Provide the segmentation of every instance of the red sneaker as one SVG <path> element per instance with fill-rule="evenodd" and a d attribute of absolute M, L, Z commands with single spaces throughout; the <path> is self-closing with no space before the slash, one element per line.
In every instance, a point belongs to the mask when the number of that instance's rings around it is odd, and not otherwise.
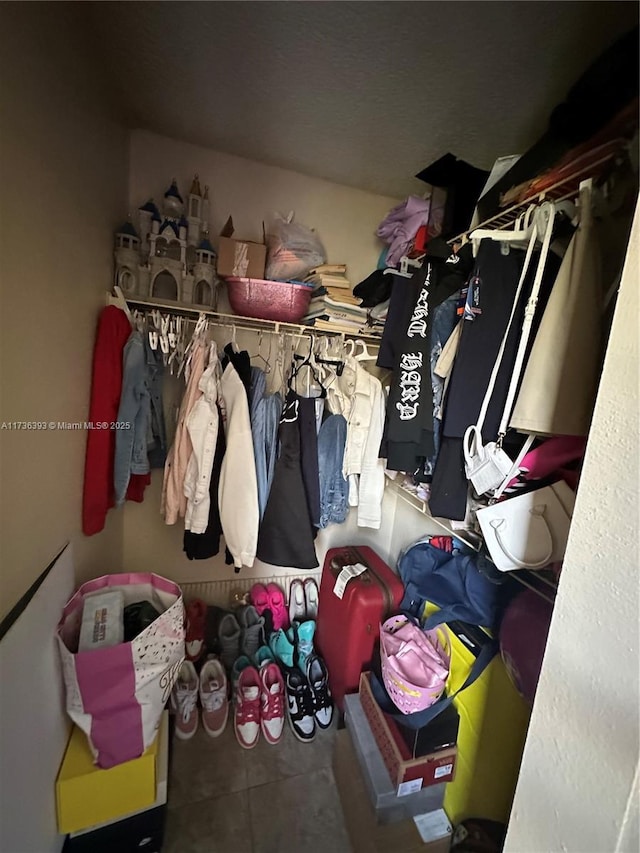
<path fill-rule="evenodd" d="M 194 662 L 199 659 L 205 650 L 205 628 L 207 612 L 207 607 L 206 603 L 199 599 L 194 599 L 186 605 L 186 637 L 185 644 L 186 660 Z"/>

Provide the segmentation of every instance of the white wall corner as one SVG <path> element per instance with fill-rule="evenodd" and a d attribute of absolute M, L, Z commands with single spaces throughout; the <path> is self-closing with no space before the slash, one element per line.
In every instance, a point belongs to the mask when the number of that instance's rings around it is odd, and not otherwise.
<path fill-rule="evenodd" d="M 637 818 L 629 808 L 630 797 L 637 796 L 639 740 L 639 669 L 638 664 L 639 562 L 639 409 L 639 359 L 638 352 L 640 207 L 637 207 L 597 398 L 566 555 L 505 846 L 506 853 L 538 853 L 543 850 L 576 853 L 637 850 Z"/>

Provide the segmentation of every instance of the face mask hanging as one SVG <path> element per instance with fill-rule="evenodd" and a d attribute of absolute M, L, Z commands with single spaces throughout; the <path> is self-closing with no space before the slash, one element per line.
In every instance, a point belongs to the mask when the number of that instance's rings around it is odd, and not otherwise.
<path fill-rule="evenodd" d="M 528 247 L 510 315 L 492 371 L 476 424 L 469 426 L 465 433 L 463 443 L 466 476 L 473 486 L 478 495 L 491 494 L 500 488 L 513 469 L 513 462 L 501 447 L 505 435 L 524 362 L 524 358 L 550 244 L 555 216 L 554 204 L 546 201 L 535 213 Z M 520 298 L 538 236 L 542 226 L 545 230 L 542 246 L 531 293 L 526 306 L 522 330 L 506 401 L 499 428 L 498 441 L 482 444 L 482 430 L 504 354 L 509 333 Z M 528 437 L 526 448 L 530 447 L 534 438 Z"/>

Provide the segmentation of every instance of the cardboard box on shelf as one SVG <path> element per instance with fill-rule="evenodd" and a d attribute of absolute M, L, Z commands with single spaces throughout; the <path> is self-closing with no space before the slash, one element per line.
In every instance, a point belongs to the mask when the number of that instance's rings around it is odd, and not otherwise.
<path fill-rule="evenodd" d="M 217 267 L 218 274 L 224 277 L 234 277 L 260 279 L 264 279 L 266 259 L 266 246 L 263 244 L 226 237 L 219 237 L 219 243 Z"/>
<path fill-rule="evenodd" d="M 138 758 L 107 769 L 101 769 L 94 764 L 86 735 L 74 725 L 56 782 L 56 806 L 59 833 L 65 834 L 74 832 L 123 817 L 152 806 L 156 800 L 159 756 L 160 732 L 143 755 Z M 166 714 L 161 725 L 167 726 Z"/>
<path fill-rule="evenodd" d="M 420 821 L 420 817 L 384 825 L 378 825 L 367 793 L 354 748 L 347 730 L 337 731 L 333 756 L 333 770 L 343 810 L 346 826 L 354 853 L 388 853 L 395 850 L 404 853 L 448 853 L 451 840 L 451 828 L 447 821 L 434 822 L 431 829 L 422 827 L 420 832 L 414 821 Z"/>
<path fill-rule="evenodd" d="M 394 721 L 383 712 L 377 703 L 370 688 L 369 673 L 361 673 L 359 692 L 362 705 L 390 776 L 395 785 L 421 779 L 424 786 L 449 782 L 454 779 L 457 754 L 457 750 L 455 746 L 432 753 L 414 758 L 406 742 Z"/>

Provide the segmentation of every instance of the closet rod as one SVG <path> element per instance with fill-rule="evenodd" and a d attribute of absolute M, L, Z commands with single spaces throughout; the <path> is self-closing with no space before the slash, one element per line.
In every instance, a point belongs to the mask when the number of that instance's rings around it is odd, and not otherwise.
<path fill-rule="evenodd" d="M 509 207 L 501 212 L 447 241 L 451 245 L 461 242 L 473 231 L 477 229 L 497 229 L 509 227 L 514 224 L 518 217 L 522 213 L 532 204 L 540 204 L 545 201 L 551 201 L 560 202 L 574 197 L 578 194 L 580 182 L 589 178 L 594 178 L 598 167 L 604 165 L 620 156 L 623 148 L 623 139 L 619 148 L 610 152 L 580 169 L 577 169 L 569 175 L 546 188 Z"/>
<path fill-rule="evenodd" d="M 312 326 L 278 321 L 265 320 L 218 312 L 211 309 L 178 303 L 166 300 L 160 300 L 125 297 L 125 302 L 130 309 L 138 308 L 152 310 L 159 310 L 181 315 L 187 319 L 195 321 L 199 315 L 203 314 L 209 318 L 210 325 L 221 326 L 234 326 L 239 329 L 250 331 L 262 331 L 268 334 L 279 334 L 283 333 L 301 339 L 311 336 L 334 337 L 340 337 L 344 339 L 361 339 L 374 347 L 380 347 L 380 336 L 371 335 L 359 332 L 344 332 L 316 329 Z M 120 297 L 107 293 L 107 303 L 122 307 Z"/>

